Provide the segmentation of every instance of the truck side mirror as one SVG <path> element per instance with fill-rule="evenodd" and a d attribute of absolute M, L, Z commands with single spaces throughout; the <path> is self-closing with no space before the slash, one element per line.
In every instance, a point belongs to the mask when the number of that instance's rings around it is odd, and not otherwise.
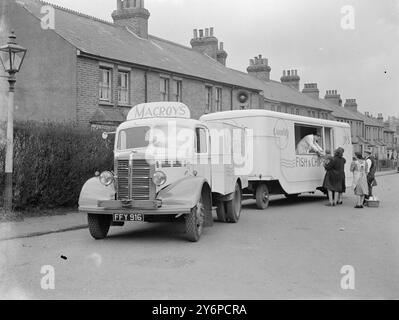
<path fill-rule="evenodd" d="M 105 132 L 102 134 L 102 138 L 105 140 L 107 140 L 109 136 L 110 135 L 114 135 L 117 133 L 115 132 Z"/>

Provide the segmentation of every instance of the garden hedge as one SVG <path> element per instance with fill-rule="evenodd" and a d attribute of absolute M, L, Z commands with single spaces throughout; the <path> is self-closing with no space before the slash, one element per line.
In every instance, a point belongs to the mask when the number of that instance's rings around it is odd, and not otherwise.
<path fill-rule="evenodd" d="M 81 189 L 85 182 L 97 171 L 112 170 L 113 166 L 113 139 L 102 140 L 102 131 L 95 130 L 72 123 L 55 123 L 19 122 L 15 126 L 14 147 L 14 172 L 13 176 L 14 208 L 19 209 L 35 208 L 48 209 L 63 207 L 77 207 Z M 0 190 L 4 190 L 4 168 L 5 146 L 0 144 Z M 1 195 L 0 205 L 4 201 Z"/>

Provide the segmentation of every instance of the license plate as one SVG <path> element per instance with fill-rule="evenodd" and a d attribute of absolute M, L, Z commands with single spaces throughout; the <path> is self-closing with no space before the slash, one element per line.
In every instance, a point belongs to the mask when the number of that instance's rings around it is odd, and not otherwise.
<path fill-rule="evenodd" d="M 130 214 L 114 214 L 113 217 L 113 221 L 116 222 L 144 222 L 144 215 L 140 213 L 134 213 Z"/>

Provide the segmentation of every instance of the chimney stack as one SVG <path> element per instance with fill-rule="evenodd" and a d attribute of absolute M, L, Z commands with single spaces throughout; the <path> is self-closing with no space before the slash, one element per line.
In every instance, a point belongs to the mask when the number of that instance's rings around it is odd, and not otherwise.
<path fill-rule="evenodd" d="M 145 39 L 148 39 L 148 22 L 150 15 L 149 11 L 144 7 L 144 0 L 117 0 L 117 9 L 111 14 L 115 24 L 122 26 L 127 27 L 138 36 Z"/>
<path fill-rule="evenodd" d="M 283 75 L 281 78 L 281 82 L 286 85 L 298 91 L 300 90 L 300 78 L 298 74 L 298 70 L 285 70 L 283 71 Z"/>
<path fill-rule="evenodd" d="M 337 90 L 329 90 L 326 92 L 325 99 L 326 100 L 338 106 L 342 106 L 342 102 L 343 102 L 340 95 L 339 95 Z"/>
<path fill-rule="evenodd" d="M 263 81 L 270 81 L 270 79 L 271 67 L 269 66 L 268 59 L 262 57 L 262 55 L 260 55 L 251 60 L 250 58 L 250 65 L 247 69 L 248 74 L 257 78 Z"/>
<path fill-rule="evenodd" d="M 217 61 L 223 65 L 226 66 L 226 63 L 228 55 L 227 53 L 224 49 L 224 42 L 220 42 L 219 49 L 217 52 Z"/>
<path fill-rule="evenodd" d="M 305 84 L 302 93 L 316 99 L 319 99 L 320 93 L 317 83 L 307 83 L 309 84 Z"/>
<path fill-rule="evenodd" d="M 224 49 L 223 44 L 219 47 L 219 43 L 218 39 L 214 36 L 214 26 L 209 28 L 201 29 L 200 30 L 194 29 L 194 36 L 190 42 L 193 49 L 203 54 L 205 54 L 224 65 L 226 65 L 226 62 L 228 54 Z"/>
<path fill-rule="evenodd" d="M 357 112 L 358 110 L 358 105 L 356 99 L 347 99 L 344 106 L 345 108 L 353 112 Z"/>

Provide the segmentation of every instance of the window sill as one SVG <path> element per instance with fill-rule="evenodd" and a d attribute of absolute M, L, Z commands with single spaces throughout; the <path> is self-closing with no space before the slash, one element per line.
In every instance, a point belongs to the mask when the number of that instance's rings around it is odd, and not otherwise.
<path fill-rule="evenodd" d="M 134 107 L 130 104 L 118 104 L 117 107 L 127 108 L 131 108 Z"/>
<path fill-rule="evenodd" d="M 113 103 L 105 101 L 100 101 L 99 104 L 100 106 L 113 107 L 114 105 Z"/>

